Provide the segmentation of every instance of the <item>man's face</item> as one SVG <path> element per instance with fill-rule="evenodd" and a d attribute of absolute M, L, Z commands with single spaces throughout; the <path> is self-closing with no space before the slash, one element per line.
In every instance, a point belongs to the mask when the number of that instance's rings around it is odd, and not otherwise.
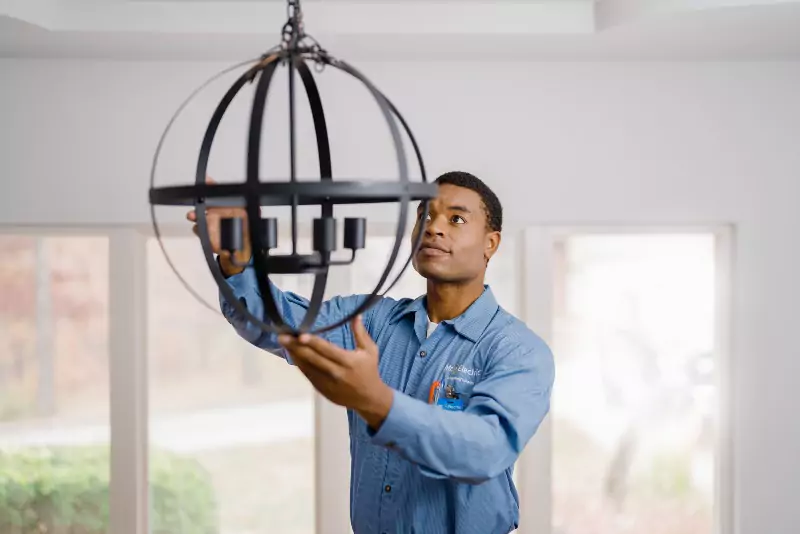
<path fill-rule="evenodd" d="M 449 184 L 444 184 L 439 187 L 439 195 L 430 203 L 427 221 L 422 221 L 422 206 L 418 206 L 417 219 L 411 238 L 413 243 L 420 231 L 424 231 L 420 248 L 412 260 L 415 270 L 426 279 L 442 282 L 458 283 L 468 281 L 483 275 L 488 260 L 495 253 L 500 242 L 500 233 L 488 230 L 487 218 L 480 195 L 476 192 L 469 189 Z"/>

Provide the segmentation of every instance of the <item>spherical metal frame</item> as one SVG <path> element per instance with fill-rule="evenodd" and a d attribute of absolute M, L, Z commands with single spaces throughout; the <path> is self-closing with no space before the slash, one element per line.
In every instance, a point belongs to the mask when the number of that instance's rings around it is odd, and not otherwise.
<path fill-rule="evenodd" d="M 333 58 L 318 48 L 291 47 L 287 49 L 276 48 L 257 59 L 237 64 L 213 76 L 190 95 L 169 122 L 159 142 L 153 162 L 150 183 L 151 216 L 156 237 L 168 263 L 185 287 L 204 305 L 209 306 L 191 287 L 175 268 L 164 247 L 155 214 L 155 205 L 194 205 L 199 237 L 207 264 L 223 298 L 237 314 L 264 331 L 273 334 L 323 333 L 342 326 L 370 308 L 396 284 L 405 272 L 421 244 L 423 232 L 418 233 L 404 266 L 386 289 L 382 290 L 396 261 L 406 231 L 410 201 L 422 201 L 422 221 L 426 220 L 430 202 L 436 195 L 439 187 L 428 182 L 420 149 L 407 123 L 394 105 L 364 75 L 344 61 Z M 284 321 L 270 287 L 270 254 L 262 245 L 260 206 L 292 206 L 293 256 L 296 245 L 296 209 L 298 205 L 320 205 L 322 218 L 332 218 L 334 204 L 398 202 L 400 206 L 395 242 L 388 263 L 377 285 L 354 311 L 338 321 L 314 328 L 323 302 L 329 267 L 343 263 L 331 261 L 331 251 L 318 251 L 319 266 L 313 273 L 315 280 L 308 308 L 300 326 L 294 327 Z M 376 101 L 389 127 L 397 157 L 399 181 L 382 183 L 350 181 L 333 182 L 327 127 L 319 91 L 305 59 L 316 61 L 321 66 L 330 66 L 355 78 L 365 85 Z M 201 145 L 193 186 L 155 187 L 155 176 L 159 155 L 171 126 L 189 103 L 210 83 L 225 74 L 255 62 L 230 87 L 218 105 L 210 120 Z M 236 297 L 224 276 L 214 254 L 209 237 L 206 208 L 232 204 L 240 206 L 242 197 L 247 215 L 251 252 L 250 265 L 253 269 L 264 306 L 265 318 L 257 318 Z M 232 101 L 248 82 L 256 84 L 250 119 L 246 182 L 238 184 L 206 184 L 208 160 L 217 129 Z M 286 63 L 289 68 L 290 147 L 291 155 L 290 182 L 264 183 L 259 180 L 260 147 L 263 119 L 269 88 L 277 67 Z M 295 170 L 294 111 L 294 74 L 295 70 L 303 83 L 313 117 L 320 169 L 320 182 L 297 182 Z M 395 119 L 399 122 L 411 141 L 421 173 L 421 183 L 410 183 L 404 146 Z"/>

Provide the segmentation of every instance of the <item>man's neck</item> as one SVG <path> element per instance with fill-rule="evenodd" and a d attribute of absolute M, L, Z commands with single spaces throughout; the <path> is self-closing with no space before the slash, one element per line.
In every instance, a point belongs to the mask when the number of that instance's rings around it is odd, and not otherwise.
<path fill-rule="evenodd" d="M 473 303 L 480 297 L 484 290 L 484 285 L 481 279 L 469 282 L 456 284 L 428 281 L 426 299 L 428 316 L 431 321 L 437 323 L 457 317 L 463 313 Z"/>

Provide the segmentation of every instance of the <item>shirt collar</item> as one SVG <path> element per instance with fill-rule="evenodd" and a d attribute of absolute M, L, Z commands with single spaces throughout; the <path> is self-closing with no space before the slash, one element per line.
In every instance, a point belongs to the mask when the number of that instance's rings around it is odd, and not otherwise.
<path fill-rule="evenodd" d="M 484 285 L 484 291 L 462 314 L 452 319 L 442 321 L 441 324 L 451 324 L 458 333 L 474 342 L 476 342 L 488 325 L 498 309 L 498 304 L 489 285 Z M 414 300 L 404 305 L 397 317 L 399 319 L 411 314 L 415 314 L 415 330 L 425 332 L 427 325 L 426 295 L 422 295 Z"/>

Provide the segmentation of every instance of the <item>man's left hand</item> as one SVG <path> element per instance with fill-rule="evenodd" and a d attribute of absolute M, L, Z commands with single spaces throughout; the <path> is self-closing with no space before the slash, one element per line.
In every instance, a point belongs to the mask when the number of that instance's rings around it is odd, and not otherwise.
<path fill-rule="evenodd" d="M 319 392 L 333 403 L 350 408 L 359 413 L 373 430 L 378 430 L 388 414 L 393 400 L 393 390 L 383 382 L 378 371 L 379 349 L 366 330 L 360 316 L 351 321 L 357 349 L 352 351 L 343 349 L 317 336 L 302 333 L 299 337 L 289 336 L 279 336 L 279 342 L 290 354 L 295 364 Z"/>

